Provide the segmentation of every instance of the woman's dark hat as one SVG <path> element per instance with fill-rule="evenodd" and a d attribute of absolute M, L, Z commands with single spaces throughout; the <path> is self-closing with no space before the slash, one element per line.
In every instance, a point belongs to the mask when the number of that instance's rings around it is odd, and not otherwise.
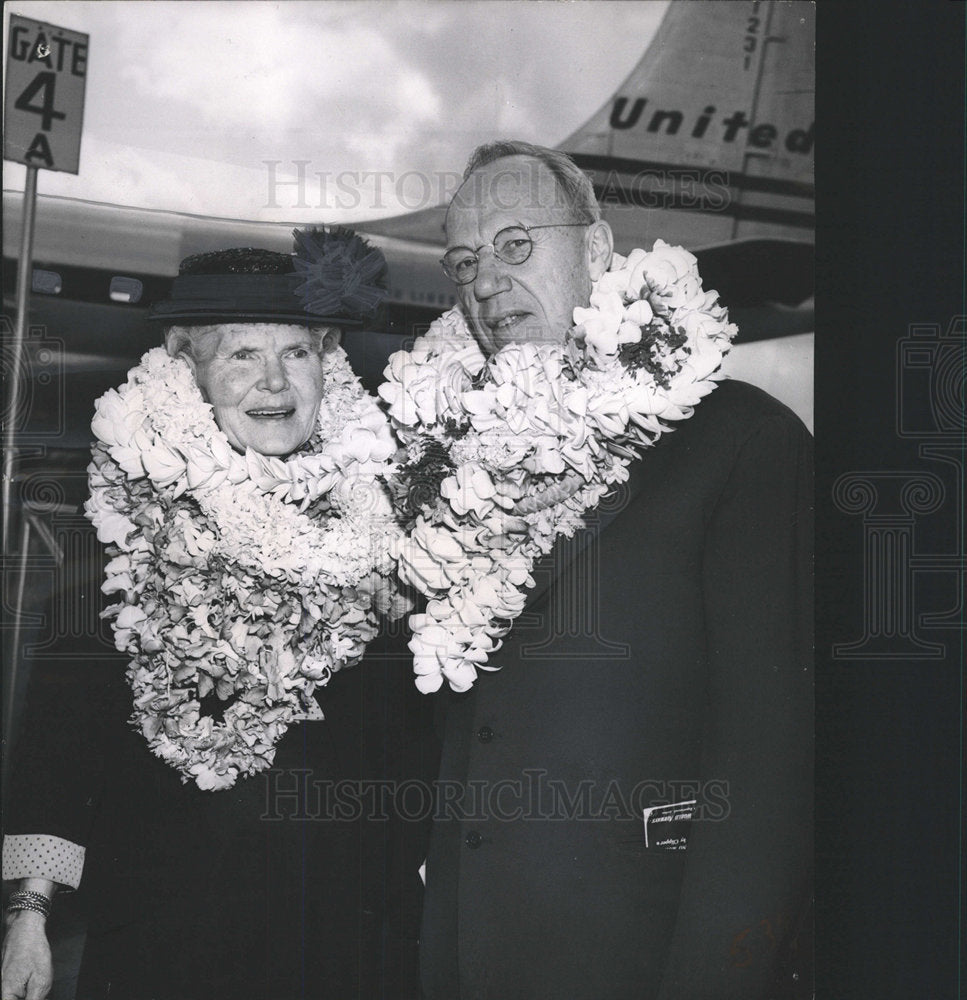
<path fill-rule="evenodd" d="M 386 295 L 387 265 L 382 252 L 345 227 L 294 230 L 295 254 L 252 248 L 236 248 L 189 256 L 181 264 L 169 298 L 151 306 L 147 320 L 171 325 L 190 325 L 247 322 L 301 323 L 311 325 L 360 326 L 373 316 Z"/>

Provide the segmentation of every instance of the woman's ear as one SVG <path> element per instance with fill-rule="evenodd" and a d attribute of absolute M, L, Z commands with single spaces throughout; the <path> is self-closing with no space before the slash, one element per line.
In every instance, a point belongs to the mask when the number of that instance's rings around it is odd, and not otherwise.
<path fill-rule="evenodd" d="M 183 329 L 173 328 L 167 331 L 165 335 L 165 347 L 168 354 L 174 358 L 182 358 L 188 365 L 197 381 L 197 366 L 191 350 L 189 341 Z"/>
<path fill-rule="evenodd" d="M 609 224 L 602 219 L 591 226 L 588 236 L 589 271 L 592 281 L 599 279 L 607 270 L 610 264 L 613 251 L 613 235 Z"/>
<path fill-rule="evenodd" d="M 335 327 L 329 327 L 324 330 L 322 337 L 322 349 L 323 353 L 327 353 L 336 347 L 340 345 L 342 337 L 342 329 Z"/>

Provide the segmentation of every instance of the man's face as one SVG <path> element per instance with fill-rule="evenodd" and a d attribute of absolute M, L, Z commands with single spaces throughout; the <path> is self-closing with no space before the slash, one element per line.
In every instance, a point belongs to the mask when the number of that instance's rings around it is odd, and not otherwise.
<path fill-rule="evenodd" d="M 447 248 L 465 247 L 478 252 L 479 260 L 476 279 L 457 288 L 459 299 L 482 349 L 491 354 L 510 342 L 560 342 L 573 324 L 573 308 L 588 305 L 591 287 L 587 226 L 573 226 L 537 229 L 529 233 L 534 246 L 529 258 L 520 265 L 507 264 L 497 259 L 490 244 L 497 233 L 509 226 L 541 226 L 551 223 L 575 223 L 576 214 L 561 196 L 552 173 L 543 163 L 527 155 L 501 158 L 478 169 L 461 186 L 450 207 L 446 221 Z"/>
<path fill-rule="evenodd" d="M 323 392 L 322 358 L 313 336 L 302 326 L 270 323 L 240 323 L 215 326 L 210 342 L 202 342 L 202 356 L 194 364 L 196 380 L 204 397 L 213 407 L 215 420 L 233 447 L 240 451 L 250 448 L 264 455 L 284 456 L 294 451 L 308 439 L 315 425 Z"/>

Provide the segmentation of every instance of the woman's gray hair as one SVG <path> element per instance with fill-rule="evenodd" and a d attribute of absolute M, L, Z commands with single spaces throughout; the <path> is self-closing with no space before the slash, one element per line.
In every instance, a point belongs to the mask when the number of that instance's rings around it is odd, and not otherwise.
<path fill-rule="evenodd" d="M 213 325 L 169 326 L 164 331 L 165 348 L 170 357 L 184 357 L 191 362 L 197 363 L 209 360 L 217 345 L 217 340 L 214 336 L 224 324 Z M 322 356 L 326 351 L 325 337 L 328 332 L 337 327 L 325 326 L 310 326 L 306 329 L 318 354 Z"/>
<path fill-rule="evenodd" d="M 513 156 L 527 156 L 536 159 L 545 165 L 554 177 L 559 191 L 575 214 L 577 221 L 595 222 L 601 220 L 601 212 L 591 181 L 566 153 L 520 140 L 496 140 L 477 147 L 471 155 L 463 174 L 464 182 L 476 170 L 497 160 Z"/>

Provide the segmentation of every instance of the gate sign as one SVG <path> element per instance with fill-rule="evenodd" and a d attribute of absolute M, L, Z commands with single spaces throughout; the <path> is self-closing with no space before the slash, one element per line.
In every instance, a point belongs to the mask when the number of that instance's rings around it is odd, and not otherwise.
<path fill-rule="evenodd" d="M 4 158 L 31 166 L 77 174 L 78 169 L 88 57 L 89 36 L 10 13 L 7 50 L 4 113 Z"/>

